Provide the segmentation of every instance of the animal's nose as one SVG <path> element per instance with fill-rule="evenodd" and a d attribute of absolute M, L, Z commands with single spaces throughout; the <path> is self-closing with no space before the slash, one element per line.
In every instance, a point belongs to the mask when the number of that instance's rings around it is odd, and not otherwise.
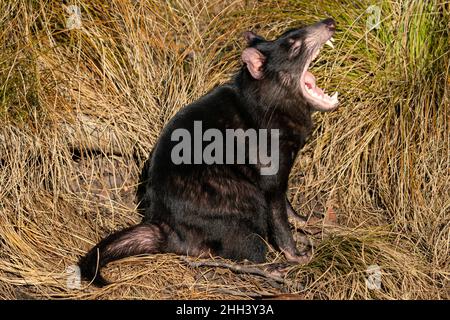
<path fill-rule="evenodd" d="M 330 31 L 335 31 L 336 26 L 335 22 L 332 18 L 328 18 L 324 20 L 323 19 L 322 23 L 325 24 Z"/>

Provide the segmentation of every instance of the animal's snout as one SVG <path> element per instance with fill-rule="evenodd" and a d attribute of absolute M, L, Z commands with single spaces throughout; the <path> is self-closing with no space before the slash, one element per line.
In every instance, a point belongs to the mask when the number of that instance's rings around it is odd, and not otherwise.
<path fill-rule="evenodd" d="M 335 19 L 329 18 L 323 20 L 321 21 L 324 25 L 325 24 L 329 31 L 330 31 L 334 32 L 336 28 L 336 24 L 334 20 Z"/>

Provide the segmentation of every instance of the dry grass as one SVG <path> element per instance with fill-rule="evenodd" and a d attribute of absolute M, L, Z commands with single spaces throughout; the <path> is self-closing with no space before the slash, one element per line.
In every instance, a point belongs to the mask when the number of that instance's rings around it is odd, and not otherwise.
<path fill-rule="evenodd" d="M 308 231 L 320 230 L 313 237 L 317 248 L 310 265 L 293 267 L 288 274 L 289 279 L 306 285 L 299 295 L 304 298 L 349 299 L 448 299 L 450 271 L 449 60 L 450 3 L 442 1 L 386 1 L 382 3 L 381 28 L 369 31 L 366 27 L 368 1 L 311 2 L 282 0 L 265 2 L 236 0 L 231 2 L 198 0 L 150 1 L 72 1 L 82 9 L 82 29 L 70 30 L 65 29 L 66 11 L 59 1 L 31 0 L 0 1 L 0 298 L 22 298 L 188 298 L 201 299 L 246 297 L 300 291 L 294 287 L 278 287 L 260 278 L 234 274 L 224 269 L 191 269 L 173 255 L 158 255 L 117 262 L 107 269 L 109 277 L 119 279 L 114 285 L 101 290 L 83 285 L 82 290 L 69 290 L 66 285 L 66 268 L 103 236 L 112 231 L 138 221 L 133 195 L 140 167 L 165 123 L 183 106 L 229 78 L 239 65 L 240 33 L 248 29 L 259 30 L 264 36 L 273 37 L 287 28 L 333 15 L 339 25 L 335 51 L 325 50 L 313 68 L 319 82 L 341 93 L 342 105 L 336 113 L 316 115 L 316 130 L 291 173 L 290 196 L 297 210 L 312 217 Z M 368 290 L 365 282 L 367 266 L 378 264 L 382 272 L 382 290 Z M 327 212 L 336 212 L 338 225 L 329 223 L 329 216 L 322 220 L 312 218 Z M 274 252 L 269 259 L 283 261 Z"/>

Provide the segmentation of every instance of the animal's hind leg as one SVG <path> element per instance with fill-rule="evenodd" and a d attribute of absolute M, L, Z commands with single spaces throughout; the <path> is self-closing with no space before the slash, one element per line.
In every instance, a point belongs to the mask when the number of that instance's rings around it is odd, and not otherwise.
<path fill-rule="evenodd" d="M 171 229 L 168 225 L 164 224 L 161 226 L 166 233 L 166 242 L 162 252 L 167 253 L 174 253 L 180 255 L 185 255 L 195 257 L 207 257 L 211 255 L 215 255 L 211 247 L 204 243 L 203 238 L 204 238 L 203 234 L 198 231 L 193 231 L 196 229 L 191 229 L 178 225 L 177 230 Z"/>
<path fill-rule="evenodd" d="M 205 219 L 199 219 L 195 225 L 191 220 L 187 223 L 180 222 L 170 227 L 166 224 L 161 224 L 161 228 L 163 229 L 166 236 L 166 241 L 162 252 L 197 257 L 220 256 L 237 262 L 247 260 L 256 263 L 260 263 L 265 262 L 267 247 L 264 237 L 266 231 L 262 228 L 254 224 L 244 220 L 237 219 L 236 220 L 215 218 L 211 220 Z"/>
<path fill-rule="evenodd" d="M 254 233 L 249 232 L 245 233 L 236 233 L 232 236 L 222 238 L 222 248 L 215 253 L 220 256 L 237 261 L 243 261 L 247 260 L 254 263 L 264 263 L 266 260 L 267 245 L 263 238 L 259 235 Z M 242 232 L 244 230 L 238 230 Z"/>

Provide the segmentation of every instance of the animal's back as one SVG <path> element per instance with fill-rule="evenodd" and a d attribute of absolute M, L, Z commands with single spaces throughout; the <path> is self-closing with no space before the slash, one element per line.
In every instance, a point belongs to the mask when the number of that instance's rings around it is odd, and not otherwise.
<path fill-rule="evenodd" d="M 181 110 L 168 124 L 154 148 L 147 172 L 146 191 L 140 201 L 146 204 L 146 220 L 153 223 L 166 223 L 173 232 L 173 243 L 169 242 L 167 250 L 173 252 L 174 247 L 184 241 L 183 250 L 192 251 L 196 248 L 207 248 L 212 253 L 231 258 L 240 258 L 237 254 L 242 248 L 233 249 L 232 243 L 239 247 L 250 243 L 245 238 L 258 235 L 261 239 L 261 248 L 253 248 L 257 253 L 263 251 L 262 241 L 267 235 L 267 208 L 264 196 L 257 185 L 259 171 L 246 165 L 214 164 L 173 164 L 171 151 L 177 142 L 172 140 L 172 133 L 178 129 L 185 129 L 194 137 L 194 122 L 201 123 L 203 132 L 211 128 L 218 130 L 224 133 L 226 129 L 249 128 L 251 123 L 242 109 L 234 87 L 226 85 L 214 90 L 209 94 Z"/>

